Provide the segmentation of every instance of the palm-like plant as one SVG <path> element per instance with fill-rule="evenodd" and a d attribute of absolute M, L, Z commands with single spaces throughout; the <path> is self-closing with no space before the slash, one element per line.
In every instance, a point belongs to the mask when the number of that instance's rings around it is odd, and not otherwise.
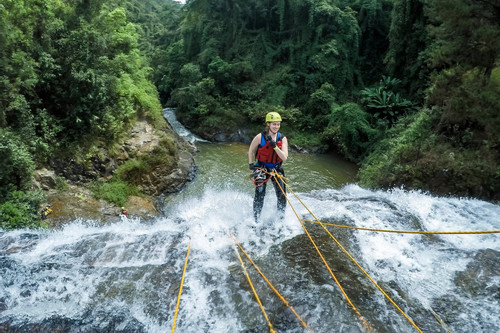
<path fill-rule="evenodd" d="M 401 81 L 397 79 L 384 76 L 377 87 L 370 88 L 366 88 L 361 91 L 362 98 L 362 102 L 369 112 L 373 114 L 376 118 L 384 120 L 393 125 L 402 115 L 406 114 L 414 109 L 414 103 L 401 96 L 398 92 L 394 92 Z"/>

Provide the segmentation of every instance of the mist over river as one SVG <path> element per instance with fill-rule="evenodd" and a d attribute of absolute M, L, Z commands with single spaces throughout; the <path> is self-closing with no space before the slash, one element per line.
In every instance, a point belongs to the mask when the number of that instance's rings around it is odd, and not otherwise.
<path fill-rule="evenodd" d="M 313 220 L 309 210 L 322 222 L 363 228 L 416 231 L 480 231 L 500 229 L 500 206 L 475 199 L 436 197 L 423 192 L 399 190 L 377 191 L 364 189 L 355 184 L 356 167 L 333 155 L 315 155 L 292 153 L 284 166 L 289 185 L 297 197 L 288 191 L 289 203 L 283 221 L 276 219 L 276 199 L 272 185 L 268 187 L 261 223 L 254 223 L 252 213 L 253 185 L 249 178 L 247 145 L 239 143 L 213 143 L 201 142 L 177 125 L 176 130 L 196 144 L 199 150 L 195 157 L 199 170 L 198 176 L 181 192 L 167 197 L 162 208 L 163 216 L 146 221 L 131 216 L 113 224 L 76 219 L 55 230 L 32 230 L 0 231 L 0 332 L 164 332 L 171 331 L 187 249 L 191 247 L 176 325 L 176 332 L 269 332 L 269 326 L 244 274 L 236 252 L 235 242 L 228 236 L 230 231 L 268 279 L 309 326 L 304 329 L 296 316 L 273 292 L 243 254 L 239 252 L 270 322 L 276 332 L 368 332 L 368 326 L 377 332 L 500 332 L 500 234 L 444 234 L 440 235 L 389 233 L 325 226 L 338 241 L 411 320 L 406 319 L 374 285 L 318 224 L 303 222 L 351 302 L 363 319 L 352 308 L 328 271 L 297 218 Z"/>

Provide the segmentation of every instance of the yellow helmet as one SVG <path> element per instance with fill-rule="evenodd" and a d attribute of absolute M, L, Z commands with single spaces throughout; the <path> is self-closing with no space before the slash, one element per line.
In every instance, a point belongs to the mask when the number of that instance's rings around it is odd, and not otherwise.
<path fill-rule="evenodd" d="M 268 112 L 266 116 L 266 122 L 273 122 L 282 121 L 282 119 L 279 113 L 275 112 Z"/>

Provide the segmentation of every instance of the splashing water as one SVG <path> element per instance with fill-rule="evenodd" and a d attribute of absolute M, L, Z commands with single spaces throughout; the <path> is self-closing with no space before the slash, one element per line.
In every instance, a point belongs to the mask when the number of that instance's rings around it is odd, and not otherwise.
<path fill-rule="evenodd" d="M 266 330 L 266 324 L 243 277 L 234 252 L 234 245 L 226 231 L 231 230 L 247 251 L 312 328 L 318 332 L 338 331 L 363 332 L 363 328 L 338 291 L 309 244 L 303 240 L 303 231 L 289 207 L 283 222 L 274 220 L 272 212 L 275 204 L 271 197 L 266 202 L 264 222 L 256 225 L 251 216 L 252 195 L 241 191 L 209 187 L 200 195 L 181 202 L 170 210 L 171 215 L 148 222 L 127 219 L 111 225 L 102 225 L 95 222 L 76 220 L 58 230 L 0 232 L 1 269 L 0 292 L 0 322 L 13 327 L 38 327 L 103 331 L 124 331 L 163 332 L 171 327 L 185 253 L 190 242 L 192 247 L 177 325 L 178 332 L 245 332 Z M 435 332 L 441 329 L 438 323 L 422 309 L 433 309 L 439 312 L 453 332 L 493 332 L 500 326 L 498 297 L 479 290 L 468 294 L 465 282 L 456 281 L 482 250 L 500 251 L 496 235 L 406 235 L 352 231 L 346 236 L 331 230 L 382 286 L 422 325 Z M 349 185 L 339 190 L 326 190 L 299 194 L 306 205 L 314 208 L 315 215 L 322 221 L 340 221 L 361 227 L 413 230 L 491 230 L 498 226 L 499 207 L 482 201 L 438 198 L 415 192 L 373 192 Z M 412 329 L 382 297 L 365 283 L 355 284 L 362 276 L 358 273 L 342 273 L 339 268 L 347 264 L 334 258 L 339 255 L 328 251 L 336 246 L 307 225 L 362 313 L 375 327 L 388 332 L 403 332 Z M 302 332 L 300 325 L 270 291 L 257 275 L 253 273 L 252 278 L 276 327 L 285 332 Z M 487 290 L 499 290 L 499 272 L 490 272 L 485 285 Z M 300 207 L 299 214 L 305 216 L 307 211 Z M 294 207 L 299 207 L 297 200 L 291 200 Z M 352 265 L 349 269 L 354 272 L 358 269 Z"/>

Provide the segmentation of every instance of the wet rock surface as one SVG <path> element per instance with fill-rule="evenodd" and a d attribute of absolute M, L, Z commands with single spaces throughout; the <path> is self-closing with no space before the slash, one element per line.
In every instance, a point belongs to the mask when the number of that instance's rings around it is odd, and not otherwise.
<path fill-rule="evenodd" d="M 78 219 L 89 220 L 93 220 L 105 222 L 114 222 L 120 219 L 121 208 L 104 200 L 99 200 L 93 197 L 92 192 L 87 188 L 82 186 L 70 185 L 68 189 L 62 192 L 55 190 L 48 191 L 46 195 L 47 202 L 51 204 L 53 212 L 49 215 L 45 221 L 50 227 L 56 227 L 70 220 Z M 160 214 L 155 205 L 154 199 L 135 196 L 130 196 L 127 201 L 126 208 L 129 218 L 136 218 L 148 219 L 155 216 L 159 216 Z"/>
<path fill-rule="evenodd" d="M 500 301 L 500 285 L 494 282 L 500 275 L 500 252 L 492 249 L 479 250 L 473 260 L 467 265 L 467 269 L 456 274 L 455 281 L 461 292 L 473 297 L 482 296 L 491 297 Z"/>
<path fill-rule="evenodd" d="M 485 249 L 478 251 L 467 265 L 466 269 L 456 273 L 454 281 L 456 287 L 448 294 L 438 298 L 433 302 L 432 307 L 436 313 L 440 315 L 442 321 L 451 325 L 456 325 L 465 319 L 470 318 L 465 315 L 463 310 L 464 306 L 463 300 L 486 299 L 492 300 L 495 302 L 500 302 L 500 287 L 498 283 L 498 278 L 500 275 L 500 252 L 492 249 Z M 487 319 L 489 315 L 496 318 L 496 314 L 489 313 L 489 309 L 485 307 L 482 314 L 470 324 L 475 326 L 476 332 L 492 332 L 497 331 L 494 321 Z M 483 318 L 478 318 L 484 316 Z"/>

